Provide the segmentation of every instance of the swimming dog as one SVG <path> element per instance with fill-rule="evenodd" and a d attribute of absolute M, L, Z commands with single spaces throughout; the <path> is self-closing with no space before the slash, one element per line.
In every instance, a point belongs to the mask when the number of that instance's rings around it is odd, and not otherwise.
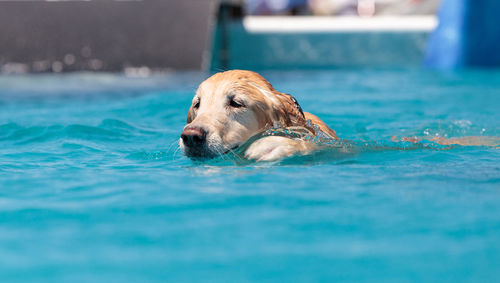
<path fill-rule="evenodd" d="M 232 70 L 215 74 L 200 84 L 193 99 L 187 117 L 187 124 L 182 131 L 179 144 L 185 155 L 193 159 L 204 158 L 211 158 L 232 152 L 253 137 L 273 127 L 287 127 L 300 128 L 313 137 L 319 134 L 332 140 L 338 140 L 336 132 L 326 125 L 321 119 L 310 113 L 304 112 L 295 98 L 288 94 L 279 92 L 262 76 L 252 71 Z M 258 161 L 271 161 L 298 154 L 308 154 L 319 149 L 318 143 L 305 139 L 299 139 L 286 136 L 269 135 L 260 137 L 244 148 L 243 154 L 245 158 Z M 416 143 L 426 140 L 445 145 L 477 145 L 498 146 L 500 139 L 490 140 L 481 137 L 467 137 L 450 139 L 444 138 L 403 137 L 401 141 Z M 396 138 L 392 139 L 397 142 Z"/>
<path fill-rule="evenodd" d="M 252 71 L 232 70 L 215 74 L 200 84 L 188 113 L 187 124 L 183 129 L 179 143 L 184 154 L 192 158 L 211 158 L 225 154 L 237 148 L 253 136 L 265 130 L 277 125 L 281 127 L 302 127 L 308 130 L 313 136 L 320 131 L 332 139 L 338 139 L 335 131 L 328 127 L 321 119 L 310 113 L 304 112 L 295 98 L 291 95 L 279 92 L 262 76 Z M 310 141 L 281 136 L 266 136 L 258 139 L 249 146 L 244 153 L 244 157 L 251 160 L 264 161 L 271 161 L 297 154 L 307 154 L 317 149 L 319 145 Z"/>

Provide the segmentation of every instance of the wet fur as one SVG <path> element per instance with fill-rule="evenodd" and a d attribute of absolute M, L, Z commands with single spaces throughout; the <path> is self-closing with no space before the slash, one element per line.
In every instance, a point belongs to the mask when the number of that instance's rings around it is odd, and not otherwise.
<path fill-rule="evenodd" d="M 206 157 L 211 157 L 222 154 L 236 146 L 240 145 L 252 136 L 275 125 L 287 127 L 294 126 L 301 126 L 307 128 L 316 135 L 317 128 L 334 139 L 338 138 L 335 132 L 316 116 L 303 111 L 297 101 L 291 95 L 279 92 L 264 78 L 255 72 L 239 70 L 233 70 L 215 74 L 200 85 L 187 116 L 187 126 L 206 127 L 210 132 L 207 142 L 206 153 Z M 250 159 L 261 160 L 274 160 L 298 153 L 306 154 L 317 149 L 317 145 L 311 142 L 296 140 L 284 137 L 265 137 L 253 143 L 247 150 L 245 156 Z M 233 96 L 244 100 L 247 105 L 243 116 L 242 110 L 236 110 L 232 112 L 226 108 L 220 107 L 227 98 Z M 189 155 L 188 149 L 184 146 L 181 139 L 180 144 L 185 154 Z M 200 101 L 199 111 L 195 109 L 195 104 Z"/>

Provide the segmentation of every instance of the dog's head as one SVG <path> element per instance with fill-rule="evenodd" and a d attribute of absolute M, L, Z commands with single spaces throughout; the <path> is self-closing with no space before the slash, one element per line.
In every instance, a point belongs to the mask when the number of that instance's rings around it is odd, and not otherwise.
<path fill-rule="evenodd" d="M 306 124 L 304 114 L 297 102 L 292 96 L 277 92 L 269 82 L 257 73 L 249 71 L 234 70 L 215 74 L 200 85 L 193 100 L 187 116 L 187 124 L 184 128 L 179 143 L 184 153 L 188 156 L 194 158 L 210 158 L 224 154 L 239 146 L 254 135 L 271 126 L 278 124 L 282 126 L 297 126 Z"/>

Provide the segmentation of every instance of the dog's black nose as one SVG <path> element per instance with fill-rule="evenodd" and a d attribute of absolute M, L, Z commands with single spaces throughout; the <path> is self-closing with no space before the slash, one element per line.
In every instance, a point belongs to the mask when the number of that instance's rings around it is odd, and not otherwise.
<path fill-rule="evenodd" d="M 201 146 L 205 143 L 207 134 L 205 130 L 203 128 L 195 127 L 186 127 L 181 134 L 181 139 L 182 139 L 185 146 L 190 147 L 197 147 Z"/>

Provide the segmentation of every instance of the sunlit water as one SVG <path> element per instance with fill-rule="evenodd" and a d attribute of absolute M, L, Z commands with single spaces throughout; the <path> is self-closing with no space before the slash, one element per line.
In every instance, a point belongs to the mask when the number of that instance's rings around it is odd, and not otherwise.
<path fill-rule="evenodd" d="M 195 163 L 182 156 L 177 144 L 195 88 L 207 75 L 200 73 L 184 73 L 157 75 L 147 78 L 128 78 L 116 75 L 0 76 L 0 282 L 168 282 L 191 281 L 238 282 L 243 281 L 460 282 L 495 282 L 500 274 L 500 149 L 484 147 L 456 147 L 444 150 L 430 146 L 391 142 L 391 136 L 500 136 L 500 71 L 447 73 L 425 71 L 341 70 L 335 71 L 263 73 L 278 90 L 293 94 L 304 109 L 317 115 L 334 128 L 340 137 L 356 144 L 356 150 L 327 150 L 311 156 L 295 157 L 273 163 L 236 163 L 226 159 Z"/>

